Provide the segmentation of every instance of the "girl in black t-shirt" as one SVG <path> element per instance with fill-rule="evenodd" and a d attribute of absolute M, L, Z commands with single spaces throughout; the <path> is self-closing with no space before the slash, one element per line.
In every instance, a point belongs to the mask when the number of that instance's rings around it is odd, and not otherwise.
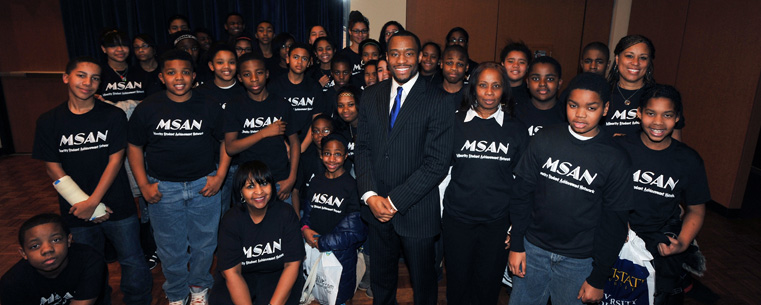
<path fill-rule="evenodd" d="M 103 69 L 101 77 L 102 80 L 97 91 L 97 97 L 102 100 L 108 101 L 126 111 L 128 118 L 132 111 L 139 101 L 143 100 L 145 96 L 145 91 L 143 85 L 143 76 L 140 70 L 135 67 L 130 67 L 127 61 L 130 53 L 130 49 L 129 45 L 131 41 L 126 33 L 115 29 L 106 31 L 101 37 L 101 51 L 106 55 L 106 63 L 102 65 Z"/>
<path fill-rule="evenodd" d="M 510 225 L 508 209 L 517 200 L 511 190 L 517 183 L 512 173 L 516 163 L 528 144 L 528 137 L 522 124 L 512 117 L 511 96 L 508 79 L 504 67 L 494 62 L 480 64 L 474 71 L 472 82 L 466 94 L 464 106 L 458 113 L 454 130 L 455 145 L 452 154 L 453 163 L 451 173 L 451 179 L 444 195 L 443 232 L 444 250 L 447 266 L 447 300 L 454 304 L 496 304 L 500 288 L 500 280 L 508 258 L 508 252 L 505 246 L 508 242 L 507 232 Z"/>
<path fill-rule="evenodd" d="M 313 248 L 317 248 L 321 252 L 332 251 L 343 267 L 336 304 L 350 304 L 356 287 L 357 250 L 367 236 L 367 230 L 360 217 L 359 208 L 359 197 L 355 180 L 344 168 L 347 144 L 346 139 L 336 134 L 332 134 L 325 137 L 322 141 L 322 162 L 326 169 L 324 175 L 315 176 L 310 187 L 304 207 L 304 215 L 301 221 L 302 227 L 302 235 L 306 243 Z"/>
<path fill-rule="evenodd" d="M 525 79 L 532 58 L 530 49 L 522 42 L 509 42 L 502 50 L 500 54 L 501 63 L 506 69 L 514 99 L 515 104 L 530 103 L 530 97 Z"/>
<path fill-rule="evenodd" d="M 308 190 L 312 179 L 316 176 L 324 174 L 324 168 L 321 159 L 322 152 L 321 139 L 334 132 L 334 128 L 333 119 L 326 115 L 320 114 L 313 119 L 310 127 L 312 141 L 306 151 L 301 154 L 296 183 L 292 192 L 293 201 L 300 203 L 306 196 Z"/>
<path fill-rule="evenodd" d="M 298 227 L 298 217 L 292 208 L 285 203 L 276 199 L 275 181 L 267 166 L 258 160 L 241 165 L 235 175 L 233 184 L 242 205 L 234 207 L 225 216 L 220 224 L 217 257 L 217 266 L 222 276 L 217 279 L 210 295 L 209 304 L 298 304 L 300 292 L 299 275 L 302 260 L 305 254 Z"/>
<path fill-rule="evenodd" d="M 441 47 L 437 44 L 433 42 L 427 42 L 422 46 L 421 51 L 422 55 L 422 59 L 420 63 L 420 75 L 424 77 L 430 83 L 434 85 L 439 85 L 442 80 L 440 70 L 439 71 L 440 65 Z"/>
<path fill-rule="evenodd" d="M 143 71 L 143 87 L 146 97 L 156 92 L 163 90 L 163 85 L 159 79 L 158 75 L 160 71 L 158 68 L 158 62 L 156 59 L 156 44 L 152 37 L 147 34 L 138 34 L 133 40 L 133 47 L 136 59 L 138 60 L 138 65 L 134 66 Z"/>
<path fill-rule="evenodd" d="M 317 64 L 310 67 L 308 73 L 314 80 L 318 81 L 324 92 L 334 85 L 331 75 L 331 62 L 335 53 L 335 45 L 326 37 L 318 37 L 312 45 L 314 54 Z"/>
<path fill-rule="evenodd" d="M 348 86 L 341 89 L 338 94 L 336 102 L 338 115 L 344 123 L 339 125 L 339 133 L 343 135 L 348 141 L 346 154 L 347 158 L 345 168 L 353 174 L 354 156 L 354 145 L 356 141 L 357 129 L 358 124 L 359 92 L 354 86 Z"/>
<path fill-rule="evenodd" d="M 705 214 L 705 203 L 711 200 L 705 169 L 703 162 L 698 153 L 686 145 L 672 138 L 672 134 L 680 118 L 679 114 L 682 110 L 681 96 L 676 89 L 667 85 L 656 85 L 645 91 L 636 115 L 641 121 L 642 132 L 616 139 L 630 155 L 634 172 L 634 200 L 637 204 L 630 215 L 629 220 L 630 227 L 645 241 L 646 247 L 654 257 L 655 277 L 655 304 L 681 304 L 683 297 L 681 290 L 681 278 L 685 272 L 681 267 L 690 255 L 695 252 L 695 248 L 690 246 L 702 226 Z M 684 215 L 680 217 L 682 210 L 679 205 L 684 204 Z"/>

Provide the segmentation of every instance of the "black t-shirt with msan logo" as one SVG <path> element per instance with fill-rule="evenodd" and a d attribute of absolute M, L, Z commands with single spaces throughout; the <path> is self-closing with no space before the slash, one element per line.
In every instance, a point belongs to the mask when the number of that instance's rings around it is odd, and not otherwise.
<path fill-rule="evenodd" d="M 637 134 L 641 130 L 640 121 L 636 116 L 637 110 L 640 105 L 642 96 L 648 89 L 648 85 L 638 90 L 629 90 L 621 88 L 616 85 L 611 92 L 610 105 L 607 114 L 600 124 L 606 128 L 611 134 Z M 680 115 L 680 120 L 676 123 L 675 129 L 682 129 L 685 125 L 684 115 Z"/>
<path fill-rule="evenodd" d="M 532 137 L 544 127 L 555 124 L 566 123 L 565 103 L 558 101 L 555 104 L 551 109 L 543 110 L 536 108 L 532 101 L 530 100 L 526 103 L 520 103 L 515 106 L 515 116 L 527 126 L 528 135 Z"/>
<path fill-rule="evenodd" d="M 110 301 L 110 289 L 107 282 L 107 268 L 103 257 L 97 253 L 95 249 L 85 245 L 74 243 L 68 248 L 68 264 L 56 278 L 47 278 L 42 275 L 26 260 L 22 259 L 7 271 L 0 280 L 0 303 L 5 304 L 29 304 L 62 305 L 71 304 L 72 301 L 78 301 L 96 299 L 95 304 L 104 304 L 107 297 Z"/>
<path fill-rule="evenodd" d="M 288 102 L 294 111 L 292 119 L 289 123 L 294 124 L 296 129 L 299 133 L 299 139 L 303 141 L 311 124 L 313 115 L 325 112 L 325 99 L 322 89 L 316 81 L 307 76 L 304 77 L 301 83 L 297 84 L 291 83 L 287 74 L 275 79 L 269 84 L 267 88 L 270 93 L 281 97 Z"/>
<path fill-rule="evenodd" d="M 351 48 L 347 46 L 339 52 L 348 59 L 349 59 L 352 69 L 350 80 L 350 83 L 358 88 L 361 88 L 365 85 L 363 71 L 362 57 L 361 54 L 355 53 Z"/>
<path fill-rule="evenodd" d="M 359 211 L 359 197 L 355 179 L 348 172 L 344 172 L 341 176 L 333 179 L 329 179 L 323 174 L 315 176 L 312 180 L 306 200 L 311 207 L 311 213 L 307 216 L 310 228 L 320 234 L 329 234 L 342 219 L 350 213 Z"/>
<path fill-rule="evenodd" d="M 252 100 L 248 95 L 236 97 L 228 103 L 225 112 L 225 122 L 224 133 L 237 132 L 239 139 L 253 135 L 276 121 L 286 121 L 286 128 L 283 136 L 268 137 L 261 140 L 240 153 L 237 159 L 237 163 L 242 164 L 249 161 L 259 160 L 268 165 L 276 181 L 287 179 L 290 173 L 289 158 L 286 146 L 288 136 L 297 133 L 297 127 L 293 122 L 293 110 L 287 102 L 278 96 L 270 93 L 266 99 L 260 102 Z"/>
<path fill-rule="evenodd" d="M 132 144 L 143 147 L 145 154 L 146 173 L 159 180 L 176 182 L 193 181 L 206 176 L 216 169 L 215 150 L 219 151 L 220 143 L 223 139 L 222 124 L 222 112 L 217 101 L 191 91 L 192 97 L 188 100 L 180 103 L 170 100 L 166 94 L 154 94 L 137 106 L 129 122 L 128 142 Z"/>
<path fill-rule="evenodd" d="M 633 190 L 631 175 L 631 162 L 627 153 L 603 130 L 594 138 L 583 141 L 572 136 L 569 125 L 556 125 L 545 128 L 534 137 L 515 168 L 515 174 L 524 180 L 533 193 L 533 203 L 531 209 L 532 219 L 525 232 L 526 240 L 539 247 L 548 251 L 575 258 L 590 258 L 596 250 L 594 243 L 595 231 L 603 220 L 601 216 L 604 210 L 617 211 L 629 211 L 632 207 L 631 201 Z"/>
<path fill-rule="evenodd" d="M 259 224 L 254 223 L 245 206 L 234 207 L 223 217 L 219 229 L 217 257 L 217 267 L 221 272 L 241 264 L 241 272 L 247 274 L 281 272 L 284 268 L 284 263 L 298 261 L 305 257 L 305 252 L 301 235 L 298 218 L 292 207 L 284 202 L 273 199 L 269 202 L 265 216 Z"/>
<path fill-rule="evenodd" d="M 60 163 L 65 173 L 88 195 L 92 194 L 99 182 L 108 164 L 111 155 L 125 149 L 127 141 L 127 121 L 123 111 L 111 105 L 96 100 L 93 109 L 83 114 L 74 114 L 69 110 L 67 101 L 40 116 L 37 123 L 32 157 L 47 162 Z M 103 203 L 113 210 L 109 220 L 120 220 L 136 214 L 136 210 L 132 197 L 125 170 L 122 166 L 112 184 L 102 199 Z M 82 220 L 67 212 L 72 207 L 63 197 L 59 196 L 60 211 L 66 225 L 73 227 L 93 226 L 92 222 Z"/>
<path fill-rule="evenodd" d="M 145 92 L 146 79 L 148 78 L 148 74 L 138 66 L 130 66 L 126 69 L 122 71 L 115 71 L 106 63 L 101 65 L 103 68 L 101 74 L 101 82 L 97 92 L 104 99 L 115 103 L 126 100 L 132 100 L 141 101 L 146 97 Z"/>
<path fill-rule="evenodd" d="M 702 159 L 697 152 L 683 143 L 673 139 L 668 148 L 660 151 L 649 149 L 642 141 L 639 134 L 632 134 L 625 137 L 615 137 L 616 141 L 624 147 L 631 157 L 633 166 L 634 198 L 634 207 L 629 219 L 631 228 L 636 232 L 658 232 L 666 225 L 669 220 L 679 220 L 681 211 L 679 204 L 694 205 L 703 204 L 711 200 L 705 168 Z"/>
<path fill-rule="evenodd" d="M 451 180 L 445 193 L 443 202 L 445 211 L 450 215 L 464 222 L 471 223 L 490 222 L 507 217 L 509 204 L 513 201 L 512 188 L 514 184 L 513 170 L 520 157 L 528 144 L 528 137 L 525 133 L 525 127 L 521 123 L 505 114 L 501 127 L 495 118 L 483 119 L 477 116 L 464 123 L 467 111 L 461 111 L 456 114 L 456 122 L 454 130 L 455 140 L 453 155 L 453 166 L 451 172 Z"/>
<path fill-rule="evenodd" d="M 322 88 L 323 93 L 327 92 L 329 88 L 334 87 L 335 83 L 332 77 L 331 70 L 325 70 L 321 69 L 319 64 L 312 66 L 307 70 L 306 75 L 311 78 L 319 84 L 319 80 L 324 76 L 328 76 L 329 80 Z"/>

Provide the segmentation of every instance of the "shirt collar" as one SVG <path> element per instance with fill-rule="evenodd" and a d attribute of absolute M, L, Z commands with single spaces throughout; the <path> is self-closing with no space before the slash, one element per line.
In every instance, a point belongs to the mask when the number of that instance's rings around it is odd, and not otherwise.
<path fill-rule="evenodd" d="M 501 126 L 503 125 L 504 117 L 504 113 L 502 110 L 501 105 L 499 105 L 497 111 L 489 116 L 489 117 L 484 120 L 493 119 Z M 473 118 L 477 117 L 480 118 L 477 113 L 473 108 L 469 108 L 466 113 L 465 117 L 464 122 L 470 122 Z"/>
<path fill-rule="evenodd" d="M 402 101 L 407 96 L 419 77 L 420 73 L 418 72 L 412 78 L 402 85 L 401 86 L 403 88 L 402 97 Z M 393 101 L 397 93 L 397 89 L 400 85 L 392 78 L 392 82 L 391 80 L 392 85 L 390 95 Z"/>

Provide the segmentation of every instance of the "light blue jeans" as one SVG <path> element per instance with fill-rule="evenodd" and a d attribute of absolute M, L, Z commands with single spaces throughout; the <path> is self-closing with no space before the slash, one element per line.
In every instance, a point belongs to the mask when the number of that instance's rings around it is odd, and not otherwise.
<path fill-rule="evenodd" d="M 217 237 L 220 214 L 220 196 L 218 192 L 215 196 L 205 197 L 198 193 L 206 186 L 207 178 L 203 177 L 194 181 L 182 182 L 161 181 L 149 176 L 149 183 L 158 182 L 158 189 L 162 196 L 161 200 L 157 203 L 148 205 L 158 255 L 162 262 L 162 269 L 166 279 L 163 288 L 170 302 L 184 299 L 190 291 L 190 286 L 197 286 L 202 288 L 211 288 L 213 283 L 213 276 L 209 273 L 217 243 Z M 208 175 L 215 175 L 215 171 Z"/>
<path fill-rule="evenodd" d="M 592 258 L 581 259 L 568 257 L 553 253 L 536 246 L 524 239 L 526 258 L 526 274 L 524 278 L 513 276 L 513 288 L 509 301 L 509 305 L 536 304 L 546 304 L 550 296 L 553 304 L 583 304 L 577 297 L 581 286 L 592 271 Z"/>
<path fill-rule="evenodd" d="M 137 214 L 121 220 L 108 220 L 95 226 L 83 227 L 75 227 L 70 229 L 74 242 L 87 245 L 92 247 L 102 254 L 104 253 L 105 238 L 109 239 L 114 246 L 121 269 L 121 278 L 120 287 L 124 294 L 123 303 L 128 304 L 150 304 L 152 299 L 151 294 L 153 279 L 143 255 L 139 235 L 140 231 Z"/>

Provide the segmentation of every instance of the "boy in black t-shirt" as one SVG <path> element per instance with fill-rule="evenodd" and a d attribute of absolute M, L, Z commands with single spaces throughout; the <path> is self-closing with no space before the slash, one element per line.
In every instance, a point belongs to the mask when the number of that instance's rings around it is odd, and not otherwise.
<path fill-rule="evenodd" d="M 603 296 L 603 287 L 625 239 L 633 189 L 630 160 L 626 152 L 598 125 L 608 108 L 610 91 L 604 77 L 584 72 L 573 79 L 568 89 L 567 116 L 570 125 L 560 124 L 545 128 L 534 138 L 516 166 L 514 173 L 523 185 L 516 188 L 518 196 L 529 196 L 534 203 L 522 205 L 511 205 L 510 212 L 513 225 L 509 269 L 514 275 L 510 304 L 546 304 L 548 297 L 556 304 L 577 304 L 599 302 Z"/>
<path fill-rule="evenodd" d="M 4 274 L 0 282 L 0 304 L 45 304 L 66 305 L 75 302 L 82 305 L 101 304 L 110 304 L 110 288 L 107 282 L 107 270 L 104 258 L 89 246 L 71 243 L 72 237 L 58 214 L 39 214 L 24 222 L 19 230 L 19 253 L 23 258 Z"/>
<path fill-rule="evenodd" d="M 268 86 L 268 90 L 274 94 L 283 98 L 289 102 L 294 111 L 294 116 L 291 122 L 299 133 L 299 139 L 301 142 L 301 153 L 306 150 L 311 142 L 311 132 L 309 128 L 312 119 L 325 111 L 325 105 L 324 96 L 321 86 L 316 81 L 309 77 L 305 77 L 305 72 L 309 65 L 311 56 L 311 47 L 302 43 L 294 43 L 289 49 L 286 61 L 288 65 L 289 69 L 287 74 L 273 80 Z"/>
<path fill-rule="evenodd" d="M 445 48 L 442 54 L 440 63 L 443 80 L 440 85 L 443 90 L 449 94 L 456 96 L 452 99 L 454 103 L 453 108 L 455 111 L 459 109 L 463 102 L 463 94 L 465 91 L 464 79 L 466 73 L 469 69 L 469 56 L 467 50 L 461 46 L 457 45 L 453 45 Z"/>
<path fill-rule="evenodd" d="M 270 93 L 265 85 L 268 74 L 265 62 L 260 56 L 253 54 L 246 54 L 238 60 L 238 78 L 247 91 L 247 95 L 232 100 L 225 111 L 225 141 L 228 155 L 239 155 L 235 164 L 241 164 L 258 159 L 263 162 L 269 167 L 276 182 L 277 197 L 281 200 L 290 200 L 290 195 L 296 180 L 298 166 L 301 152 L 296 126 L 292 123 L 293 109 L 288 103 L 280 97 Z M 298 202 L 292 202 L 296 213 L 300 210 Z M 285 141 L 289 144 L 289 150 L 286 149 Z"/>
<path fill-rule="evenodd" d="M 542 128 L 554 124 L 563 123 L 566 121 L 564 108 L 565 104 L 558 101 L 557 97 L 559 89 L 563 82 L 561 78 L 562 74 L 561 66 L 554 58 L 547 56 L 543 56 L 533 60 L 529 66 L 527 74 L 527 84 L 529 92 L 531 96 L 530 102 L 517 104 L 515 108 L 515 115 L 520 120 L 528 127 L 528 132 L 529 136 L 533 136 Z"/>
<path fill-rule="evenodd" d="M 207 64 L 209 68 L 214 74 L 214 80 L 199 87 L 196 92 L 210 97 L 217 100 L 222 110 L 224 110 L 229 102 L 238 96 L 244 96 L 246 91 L 242 87 L 237 81 L 237 59 L 235 51 L 226 44 L 217 44 L 209 52 L 210 56 Z M 232 202 L 230 187 L 237 165 L 221 164 L 217 166 L 229 167 L 228 173 L 220 191 L 220 197 L 222 209 L 221 216 L 229 209 Z M 215 160 L 219 159 L 219 155 L 215 155 Z"/>
<path fill-rule="evenodd" d="M 149 303 L 151 299 L 152 278 L 141 249 L 137 213 L 125 170 L 122 164 L 126 142 L 127 122 L 124 112 L 114 106 L 95 100 L 93 96 L 101 79 L 101 67 L 91 58 L 81 57 L 68 62 L 63 79 L 68 88 L 68 100 L 55 108 L 41 115 L 37 122 L 33 153 L 33 158 L 44 161 L 49 177 L 54 180 L 55 189 L 59 192 L 59 208 L 64 221 L 71 230 L 76 242 L 94 248 L 102 257 L 106 237 L 113 244 L 122 267 L 121 288 L 124 293 L 124 302 L 128 304 Z"/>
<path fill-rule="evenodd" d="M 222 112 L 217 101 L 190 91 L 195 76 L 192 59 L 188 53 L 174 49 L 162 55 L 160 78 L 167 88 L 165 92 L 156 94 L 143 101 L 136 109 L 129 123 L 129 145 L 128 156 L 141 192 L 148 203 L 154 235 L 166 280 L 163 287 L 171 304 L 184 304 L 189 292 L 192 298 L 191 302 L 205 302 L 206 294 L 213 281 L 209 273 L 217 240 L 217 232 L 220 215 L 219 196 L 218 192 L 225 178 L 228 169 L 222 165 L 217 169 L 214 150 L 221 150 L 219 164 L 228 164 L 222 141 Z"/>

